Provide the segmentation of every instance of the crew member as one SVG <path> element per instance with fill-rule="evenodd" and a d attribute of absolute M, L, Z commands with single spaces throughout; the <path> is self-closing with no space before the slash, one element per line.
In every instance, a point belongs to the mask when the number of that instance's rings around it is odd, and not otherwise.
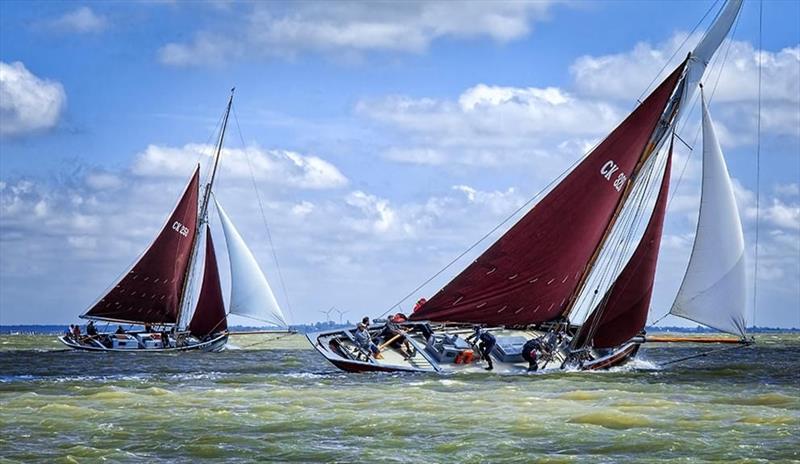
<path fill-rule="evenodd" d="M 534 338 L 529 340 L 523 345 L 522 352 L 522 356 L 529 364 L 528 371 L 538 371 L 538 353 L 541 349 L 541 344 L 539 338 Z"/>
<path fill-rule="evenodd" d="M 376 344 L 373 342 L 366 325 L 362 322 L 357 325 L 357 328 L 354 334 L 354 338 L 360 347 L 365 350 L 372 354 L 375 359 L 382 359 L 383 357 L 380 353 L 380 351 Z"/>
<path fill-rule="evenodd" d="M 96 336 L 98 333 L 93 321 L 89 321 L 89 322 L 86 327 L 86 331 L 87 335 L 92 336 Z"/>
<path fill-rule="evenodd" d="M 486 329 L 484 329 L 479 326 L 474 326 L 474 333 L 466 339 L 467 343 L 474 339 L 474 345 L 478 350 L 482 357 L 486 360 L 488 365 L 485 369 L 489 371 L 493 370 L 493 363 L 490 354 L 496 343 L 496 337 Z"/>
<path fill-rule="evenodd" d="M 380 335 L 384 344 L 391 342 L 389 346 L 398 350 L 403 357 L 407 359 L 416 355 L 411 346 L 399 324 L 407 322 L 407 319 L 405 315 L 401 313 L 397 313 L 387 319 L 387 321 Z"/>

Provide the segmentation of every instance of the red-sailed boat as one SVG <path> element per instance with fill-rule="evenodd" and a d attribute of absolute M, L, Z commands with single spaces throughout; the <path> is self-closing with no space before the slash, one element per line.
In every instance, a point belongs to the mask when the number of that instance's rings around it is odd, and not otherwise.
<path fill-rule="evenodd" d="M 233 100 L 232 90 L 224 115 L 216 146 L 212 171 L 200 199 L 200 168 L 196 168 L 180 200 L 155 240 L 123 277 L 80 317 L 91 320 L 86 334 L 68 333 L 59 337 L 60 341 L 72 348 L 90 351 L 152 352 L 157 351 L 221 351 L 228 341 L 227 315 L 223 299 L 215 251 L 208 221 L 208 210 Z M 231 286 L 230 313 L 250 318 L 278 327 L 272 333 L 285 333 L 288 327 L 284 316 L 258 264 L 237 230 L 219 204 L 215 201 L 224 232 L 231 268 Z M 200 256 L 199 249 L 203 237 L 205 231 L 204 271 L 199 294 L 195 295 L 192 289 L 194 269 Z M 94 329 L 94 320 L 120 324 L 118 331 L 102 333 Z M 141 330 L 122 330 L 122 325 L 137 325 L 146 328 Z"/>
<path fill-rule="evenodd" d="M 494 362 L 495 371 L 558 369 L 594 370 L 620 366 L 633 358 L 646 338 L 644 330 L 649 310 L 667 202 L 675 127 L 695 97 L 708 63 L 730 30 L 741 8 L 741 0 L 728 1 L 695 49 L 650 94 L 644 101 L 498 240 L 411 315 L 408 322 L 383 323 L 367 329 L 374 345 L 367 343 L 359 328 L 308 334 L 316 350 L 337 367 L 350 372 L 381 371 L 445 372 L 474 369 L 479 344 L 466 341 L 474 332 L 476 340 L 485 331 L 492 335 L 481 344 L 493 346 L 486 355 Z M 714 173 L 704 167 L 703 196 L 703 215 L 730 218 L 730 228 L 697 232 L 695 251 L 713 242 L 731 242 L 721 253 L 730 255 L 736 274 L 703 263 L 701 272 L 687 272 L 686 281 L 702 278 L 705 288 L 717 288 L 716 299 L 735 293 L 735 301 L 720 301 L 713 314 L 700 317 L 697 313 L 710 310 L 690 303 L 698 295 L 680 295 L 673 313 L 740 336 L 744 340 L 744 283 L 741 227 L 725 165 L 717 146 L 717 153 L 704 147 L 704 166 L 710 163 L 723 166 Z M 713 138 L 713 129 L 704 119 L 704 144 Z M 684 283 L 689 293 L 706 291 L 697 285 Z"/>

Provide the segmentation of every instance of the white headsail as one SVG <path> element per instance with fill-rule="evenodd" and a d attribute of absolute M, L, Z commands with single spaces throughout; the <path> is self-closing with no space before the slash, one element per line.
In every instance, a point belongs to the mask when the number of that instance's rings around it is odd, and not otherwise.
<path fill-rule="evenodd" d="M 695 240 L 687 271 L 670 313 L 692 320 L 728 333 L 744 336 L 745 330 L 746 287 L 744 242 L 741 223 L 728 170 L 719 145 L 706 104 L 703 99 L 703 170 L 701 203 Z"/>
<path fill-rule="evenodd" d="M 288 325 L 267 280 L 254 257 L 239 233 L 216 199 L 215 203 L 222 223 L 229 256 L 231 271 L 231 290 L 230 313 L 284 327 Z"/>

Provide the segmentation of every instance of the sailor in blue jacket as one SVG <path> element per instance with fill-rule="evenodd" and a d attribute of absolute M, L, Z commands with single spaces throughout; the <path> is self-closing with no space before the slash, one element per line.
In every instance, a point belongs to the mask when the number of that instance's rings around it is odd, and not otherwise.
<path fill-rule="evenodd" d="M 486 329 L 482 328 L 479 326 L 474 326 L 474 333 L 466 339 L 467 343 L 474 339 L 474 346 L 477 348 L 482 358 L 486 360 L 488 365 L 485 369 L 490 371 L 493 370 L 493 363 L 490 354 L 497 342 L 495 336 Z"/>

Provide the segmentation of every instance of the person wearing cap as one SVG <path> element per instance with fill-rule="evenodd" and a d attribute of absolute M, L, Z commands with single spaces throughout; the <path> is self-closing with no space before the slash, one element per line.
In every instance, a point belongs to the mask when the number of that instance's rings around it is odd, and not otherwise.
<path fill-rule="evenodd" d="M 413 357 L 416 355 L 406 337 L 405 333 L 399 325 L 400 324 L 407 322 L 407 317 L 401 312 L 387 318 L 386 323 L 380 335 L 383 342 L 385 344 L 389 343 L 389 346 L 399 351 L 402 356 L 406 359 Z"/>

